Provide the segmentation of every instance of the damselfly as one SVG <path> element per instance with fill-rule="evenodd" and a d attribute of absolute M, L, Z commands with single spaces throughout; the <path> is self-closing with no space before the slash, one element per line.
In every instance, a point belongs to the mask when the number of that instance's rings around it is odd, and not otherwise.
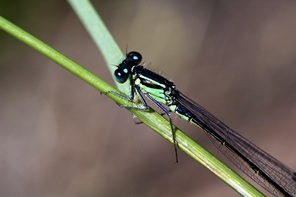
<path fill-rule="evenodd" d="M 209 135 L 211 140 L 222 153 L 235 165 L 242 171 L 272 194 L 276 196 L 296 196 L 296 172 L 291 169 L 264 151 L 230 128 L 201 106 L 190 99 L 180 92 L 172 82 L 139 64 L 143 58 L 140 53 L 134 51 L 127 54 L 126 58 L 117 68 L 114 73 L 115 79 L 120 83 L 130 82 L 131 88 L 131 94 L 128 98 L 123 95 L 118 95 L 133 101 L 136 93 L 144 107 L 122 106 L 128 108 L 135 108 L 141 110 L 149 109 L 144 97 L 145 96 L 160 108 L 168 117 L 171 127 L 177 162 L 177 146 L 171 118 L 170 111 L 176 113 L 179 117 L 200 127 Z"/>

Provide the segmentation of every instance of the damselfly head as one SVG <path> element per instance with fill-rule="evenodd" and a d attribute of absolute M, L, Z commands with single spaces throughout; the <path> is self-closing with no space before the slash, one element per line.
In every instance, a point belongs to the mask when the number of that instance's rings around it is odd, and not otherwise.
<path fill-rule="evenodd" d="M 142 60 L 142 56 L 139 52 L 133 51 L 127 54 L 125 59 L 123 60 L 121 64 L 120 63 L 114 73 L 114 76 L 117 82 L 122 83 L 126 82 L 131 72 L 132 67 L 138 65 Z"/>

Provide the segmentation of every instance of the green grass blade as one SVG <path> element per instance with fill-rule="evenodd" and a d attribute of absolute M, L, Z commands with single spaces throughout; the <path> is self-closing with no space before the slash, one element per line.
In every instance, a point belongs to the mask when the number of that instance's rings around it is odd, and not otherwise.
<path fill-rule="evenodd" d="M 116 67 L 125 57 L 118 46 L 113 37 L 96 11 L 89 1 L 73 0 L 68 0 L 69 4 L 70 4 L 91 37 L 101 52 L 106 62 L 111 75 L 113 76 L 114 71 Z M 130 89 L 129 83 L 122 84 L 118 83 L 114 80 L 118 89 L 123 92 L 128 93 Z"/>

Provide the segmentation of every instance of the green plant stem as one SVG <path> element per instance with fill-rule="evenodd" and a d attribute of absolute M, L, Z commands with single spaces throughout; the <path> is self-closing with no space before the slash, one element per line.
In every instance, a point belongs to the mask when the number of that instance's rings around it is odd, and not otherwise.
<path fill-rule="evenodd" d="M 97 13 L 93 6 L 91 5 L 89 1 L 73 0 L 68 0 L 68 1 L 91 37 L 98 48 L 101 52 L 104 58 L 111 75 L 112 75 L 117 67 L 114 65 L 118 65 L 121 61 L 114 61 L 117 60 L 123 60 L 125 57 L 117 44 L 107 28 L 101 18 Z M 121 84 L 114 80 L 117 88 L 124 93 L 129 93 L 130 87 L 128 83 Z"/>
<path fill-rule="evenodd" d="M 8 33 L 52 60 L 64 68 L 89 84 L 100 91 L 120 105 L 133 105 L 133 103 L 124 99 L 119 98 L 112 94 L 108 94 L 108 91 L 113 91 L 117 92 L 117 90 L 95 75 L 67 57 L 23 30 L 0 16 L 0 28 Z M 178 143 L 178 147 L 194 159 L 209 169 L 240 194 L 244 196 L 262 196 L 264 195 L 257 190 L 214 156 L 201 147 L 188 136 L 176 128 L 176 138 Z M 145 112 L 133 109 L 128 109 L 134 114 L 143 122 L 162 136 L 169 141 L 172 142 L 171 130 L 168 121 L 152 109 Z M 107 46 L 109 40 L 105 40 Z"/>

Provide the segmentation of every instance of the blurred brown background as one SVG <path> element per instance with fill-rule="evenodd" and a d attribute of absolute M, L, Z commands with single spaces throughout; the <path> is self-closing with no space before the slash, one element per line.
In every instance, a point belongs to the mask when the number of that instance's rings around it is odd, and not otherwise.
<path fill-rule="evenodd" d="M 180 151 L 180 163 L 176 165 L 172 145 L 157 135 L 144 125 L 135 125 L 130 113 L 121 108 L 94 89 L 30 48 L 0 30 L 0 177 L 0 188 L 1 196 L 78 196 L 239 196 L 234 191 L 205 169 Z M 183 93 L 202 105 L 234 129 L 284 163 L 296 170 L 295 138 L 296 134 L 296 2 L 290 1 L 217 1 L 213 0 L 187 1 L 168 0 L 162 1 L 151 0 L 131 1 L 92 1 L 124 52 L 127 45 L 129 51 L 136 50 L 141 52 L 146 63 L 174 81 Z M 113 83 L 112 79 L 99 52 L 68 4 L 62 1 L 30 1 L 0 1 L 0 14 L 86 67 L 108 82 Z M 174 122 L 200 143 L 226 161 L 210 142 L 202 131 L 175 116 Z M 121 63 L 114 59 L 114 65 Z"/>

